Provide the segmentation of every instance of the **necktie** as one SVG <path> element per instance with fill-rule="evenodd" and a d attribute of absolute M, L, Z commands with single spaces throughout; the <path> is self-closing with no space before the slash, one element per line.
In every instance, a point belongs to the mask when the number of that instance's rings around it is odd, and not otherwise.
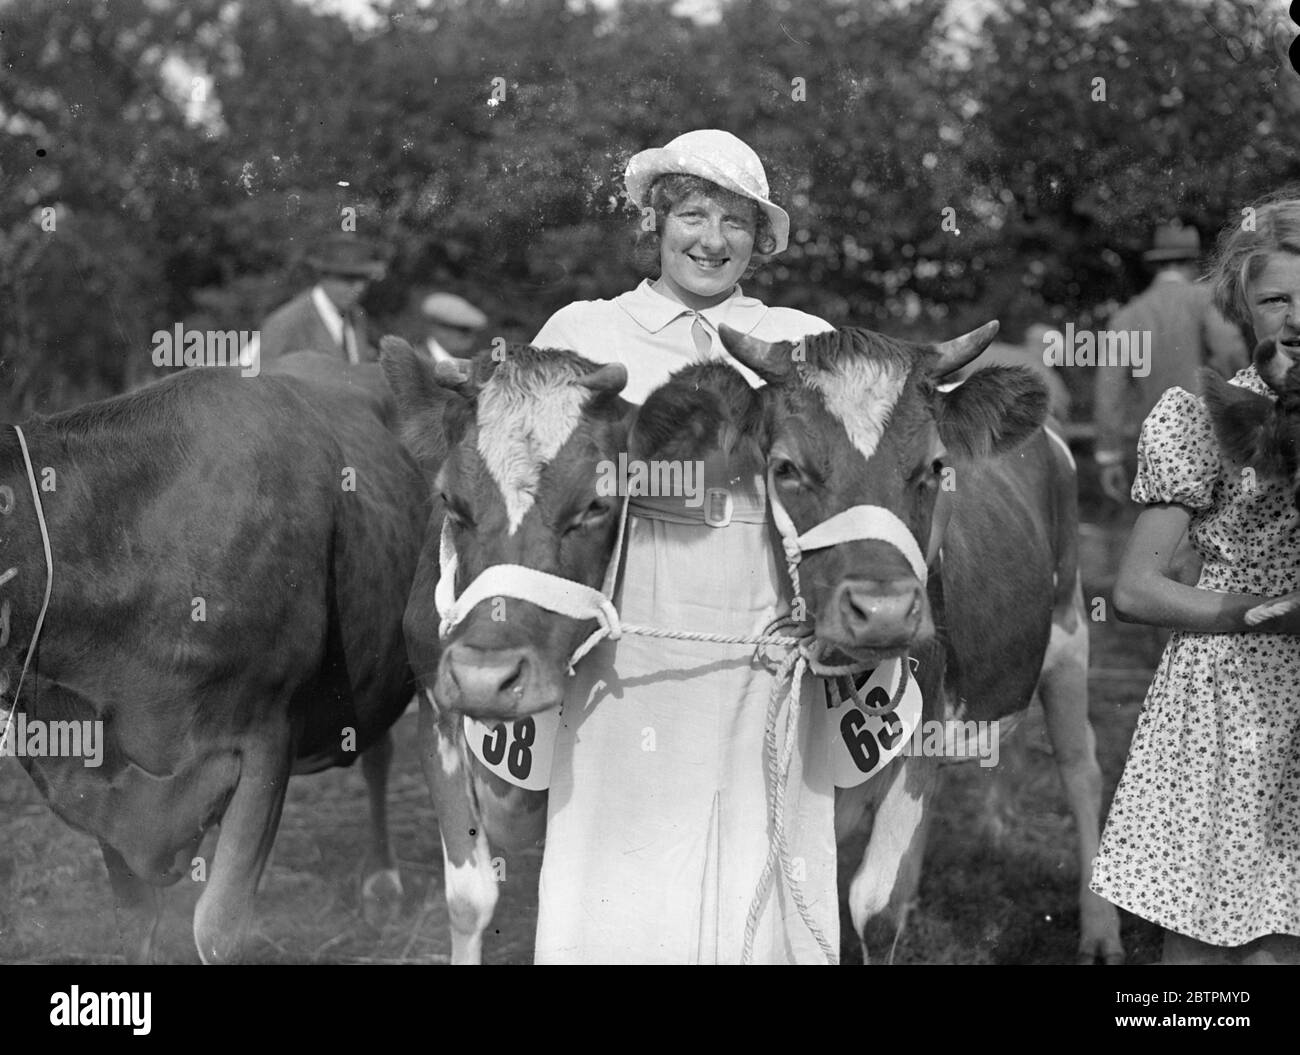
<path fill-rule="evenodd" d="M 696 313 L 692 325 L 692 335 L 695 345 L 698 359 L 702 360 L 710 358 L 712 353 L 712 340 L 708 329 L 705 325 L 702 316 Z"/>

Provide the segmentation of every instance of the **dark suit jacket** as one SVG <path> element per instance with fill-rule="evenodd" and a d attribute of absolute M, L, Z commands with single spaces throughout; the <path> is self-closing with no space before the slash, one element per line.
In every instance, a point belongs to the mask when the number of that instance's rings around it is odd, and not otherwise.
<path fill-rule="evenodd" d="M 334 340 L 316 308 L 309 288 L 268 315 L 260 329 L 260 359 L 263 365 L 282 355 L 301 350 L 311 350 L 337 354 L 346 362 L 346 352 L 341 343 Z M 377 352 L 368 342 L 365 316 L 359 307 L 352 312 L 352 320 L 357 342 L 359 361 L 377 361 Z"/>

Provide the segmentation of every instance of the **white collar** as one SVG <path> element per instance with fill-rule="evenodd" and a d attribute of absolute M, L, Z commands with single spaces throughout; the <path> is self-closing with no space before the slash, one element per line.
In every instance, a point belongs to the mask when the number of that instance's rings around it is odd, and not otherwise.
<path fill-rule="evenodd" d="M 751 332 L 767 312 L 766 306 L 759 300 L 744 295 L 738 284 L 727 299 L 713 306 L 697 311 L 661 293 L 646 278 L 638 287 L 615 298 L 616 303 L 637 323 L 652 334 L 659 331 L 683 315 L 703 317 L 716 330 L 719 324 L 724 323 L 743 333 Z"/>

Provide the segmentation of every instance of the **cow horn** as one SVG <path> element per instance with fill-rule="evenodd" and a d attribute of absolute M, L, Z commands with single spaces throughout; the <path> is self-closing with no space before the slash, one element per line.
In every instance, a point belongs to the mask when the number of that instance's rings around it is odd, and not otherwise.
<path fill-rule="evenodd" d="M 968 364 L 980 355 L 988 346 L 998 332 L 999 324 L 995 319 L 978 328 L 957 338 L 934 345 L 933 347 L 937 360 L 931 369 L 931 375 L 937 378 L 946 376 Z"/>
<path fill-rule="evenodd" d="M 788 376 L 793 368 L 794 360 L 791 353 L 796 346 L 794 342 L 769 343 L 739 332 L 722 323 L 719 327 L 719 334 L 726 349 L 732 356 L 768 382 L 780 381 Z"/>
<path fill-rule="evenodd" d="M 599 393 L 617 394 L 623 390 L 628 380 L 627 368 L 621 363 L 611 363 L 602 366 L 590 373 L 577 379 L 578 384 Z"/>

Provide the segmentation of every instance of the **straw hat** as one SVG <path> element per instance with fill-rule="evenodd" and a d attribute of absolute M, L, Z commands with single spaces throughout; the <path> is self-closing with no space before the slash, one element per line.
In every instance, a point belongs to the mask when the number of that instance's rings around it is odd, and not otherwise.
<path fill-rule="evenodd" d="M 671 173 L 700 176 L 726 189 L 755 201 L 768 216 L 776 239 L 775 253 L 783 251 L 788 245 L 789 215 L 769 199 L 769 188 L 763 165 L 755 152 L 739 138 L 724 130 L 701 129 L 682 134 L 663 147 L 644 150 L 630 159 L 625 174 L 625 185 L 631 200 L 638 205 L 646 205 L 650 185 L 658 176 Z"/>

